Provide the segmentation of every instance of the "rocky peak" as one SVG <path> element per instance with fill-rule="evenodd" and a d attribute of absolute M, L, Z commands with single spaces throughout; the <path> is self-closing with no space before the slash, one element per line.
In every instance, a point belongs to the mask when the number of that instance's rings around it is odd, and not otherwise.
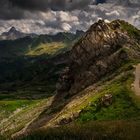
<path fill-rule="evenodd" d="M 1 35 L 7 36 L 14 35 L 21 34 L 20 31 L 18 31 L 15 27 L 11 27 L 8 32 L 1 33 L 3 34 Z"/>
<path fill-rule="evenodd" d="M 64 71 L 60 77 L 59 82 L 57 87 L 58 96 L 62 95 L 65 97 L 72 96 L 90 85 L 95 83 L 99 81 L 101 78 L 112 73 L 118 68 L 120 67 L 122 63 L 129 59 L 132 54 L 133 50 L 130 54 L 124 50 L 128 49 L 132 49 L 132 44 L 135 45 L 131 42 L 134 42 L 128 34 L 122 27 L 122 25 L 124 21 L 118 20 L 116 20 L 110 23 L 107 23 L 103 20 L 99 20 L 97 23 L 93 24 L 85 34 L 73 47 L 70 53 L 70 59 L 69 68 L 68 68 Z"/>
<path fill-rule="evenodd" d="M 7 32 L 14 32 L 18 30 L 14 27 L 11 27 L 9 31 Z"/>
<path fill-rule="evenodd" d="M 20 38 L 22 38 L 28 35 L 25 33 L 23 33 L 19 31 L 14 27 L 11 27 L 8 32 L 5 32 L 0 35 L 0 40 L 14 40 Z"/>

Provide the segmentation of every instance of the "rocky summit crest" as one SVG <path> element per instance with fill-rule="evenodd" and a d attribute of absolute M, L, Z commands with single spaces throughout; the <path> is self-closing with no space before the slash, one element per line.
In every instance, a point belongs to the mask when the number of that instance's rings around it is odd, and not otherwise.
<path fill-rule="evenodd" d="M 126 61 L 135 57 L 137 57 L 140 55 L 139 51 L 136 51 L 136 48 L 139 48 L 139 45 L 136 40 L 135 36 L 130 34 L 127 30 L 127 26 L 128 27 L 136 28 L 131 25 L 130 26 L 127 22 L 120 20 L 116 20 L 109 23 L 107 23 L 103 20 L 99 20 L 97 23 L 93 24 L 83 37 L 74 45 L 70 53 L 70 58 L 69 67 L 66 68 L 60 77 L 59 82 L 57 85 L 57 94 L 60 98 L 60 95 L 66 97 L 72 96 L 81 91 L 90 85 L 95 83 L 102 79 L 104 76 L 109 75 L 115 71 L 118 68 Z"/>

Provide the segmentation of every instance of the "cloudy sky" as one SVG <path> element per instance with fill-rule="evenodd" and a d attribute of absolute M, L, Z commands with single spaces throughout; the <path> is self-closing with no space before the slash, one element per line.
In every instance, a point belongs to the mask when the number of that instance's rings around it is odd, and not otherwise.
<path fill-rule="evenodd" d="M 140 0 L 0 0 L 0 33 L 1 33 L 8 30 L 11 26 L 15 26 L 15 27 L 23 32 L 31 33 L 46 34 L 55 34 L 55 33 L 64 31 L 67 32 L 74 32 L 77 30 L 85 30 L 89 28 L 89 26 L 101 18 L 111 20 L 121 18 L 119 19 L 124 19 L 134 25 L 140 28 Z"/>

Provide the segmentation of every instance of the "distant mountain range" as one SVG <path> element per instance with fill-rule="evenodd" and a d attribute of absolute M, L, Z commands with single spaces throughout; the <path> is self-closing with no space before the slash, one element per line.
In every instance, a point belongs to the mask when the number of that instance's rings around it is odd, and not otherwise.
<path fill-rule="evenodd" d="M 0 41 L 7 40 L 14 40 L 23 38 L 27 37 L 31 38 L 35 38 L 38 37 L 44 39 L 42 40 L 47 40 L 48 42 L 48 40 L 52 41 L 50 40 L 55 41 L 53 40 L 60 41 L 58 40 L 62 41 L 67 35 L 69 37 L 67 38 L 69 41 L 70 37 L 73 41 L 74 38 L 84 34 L 84 31 L 77 30 L 75 34 L 73 33 L 65 33 L 61 32 L 54 35 L 46 35 L 48 34 L 42 35 L 38 35 L 33 33 L 27 34 L 29 33 L 24 33 L 18 30 L 14 27 L 11 27 L 9 31 L 7 32 L 3 32 L 0 36 Z"/>
<path fill-rule="evenodd" d="M 3 32 L 0 36 L 0 40 L 13 40 L 26 37 L 26 36 L 35 37 L 38 35 L 34 34 L 29 34 L 21 32 L 14 27 L 11 27 L 9 31 L 7 32 Z"/>

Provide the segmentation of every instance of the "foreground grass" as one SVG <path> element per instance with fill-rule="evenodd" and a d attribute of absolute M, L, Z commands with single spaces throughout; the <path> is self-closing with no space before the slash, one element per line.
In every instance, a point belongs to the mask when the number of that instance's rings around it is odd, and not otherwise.
<path fill-rule="evenodd" d="M 16 140 L 135 140 L 133 139 L 138 140 L 140 139 L 140 132 L 139 134 L 140 128 L 140 121 L 104 121 L 98 122 L 100 121 L 94 121 L 96 122 L 92 122 L 84 124 L 80 124 L 62 127 L 45 129 L 43 130 L 39 130 L 27 135 L 28 136 L 23 136 L 19 138 L 15 139 Z"/>

